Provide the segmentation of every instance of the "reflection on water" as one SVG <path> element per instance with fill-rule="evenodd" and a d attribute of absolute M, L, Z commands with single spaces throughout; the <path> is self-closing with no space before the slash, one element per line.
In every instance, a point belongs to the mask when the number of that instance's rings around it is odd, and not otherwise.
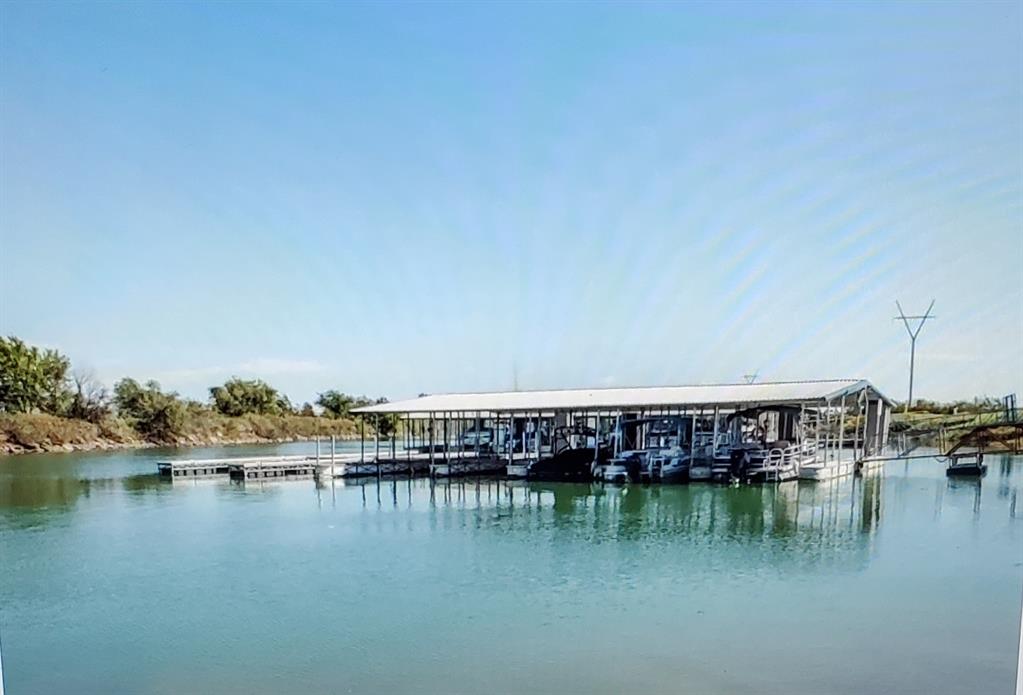
<path fill-rule="evenodd" d="M 35 478 L 25 478 L 14 476 L 4 476 L 0 481 L 0 508 L 23 508 L 27 510 L 54 507 L 71 506 L 82 496 L 88 496 L 93 481 L 71 477 Z"/>
<path fill-rule="evenodd" d="M 378 510 L 460 510 L 473 513 L 466 519 L 492 521 L 481 527 L 489 531 L 498 525 L 503 532 L 529 534 L 542 538 L 552 533 L 582 542 L 636 541 L 666 538 L 677 544 L 752 546 L 758 547 L 757 563 L 776 555 L 780 566 L 813 568 L 841 565 L 850 570 L 867 565 L 875 535 L 882 519 L 884 475 L 821 484 L 789 482 L 777 485 L 724 487 L 709 484 L 617 487 L 598 483 L 544 483 L 490 479 L 417 480 L 402 479 L 320 482 L 315 485 L 318 507 L 347 503 L 345 493 L 356 491 L 362 508 Z M 244 483 L 251 492 L 271 490 L 290 483 Z"/>
<path fill-rule="evenodd" d="M 0 628 L 3 632 L 5 673 L 10 692 L 334 692 L 340 683 L 354 692 L 434 692 L 441 683 L 445 692 L 680 692 L 716 693 L 1011 692 L 1023 576 L 1023 527 L 1015 511 L 1023 473 L 1020 458 L 991 457 L 985 480 L 947 479 L 939 461 L 898 462 L 868 476 L 829 482 L 727 487 L 705 484 L 652 486 L 533 483 L 487 479 L 239 482 L 213 479 L 169 482 L 154 471 L 159 451 L 0 459 Z M 281 452 L 250 448 L 238 454 Z"/>

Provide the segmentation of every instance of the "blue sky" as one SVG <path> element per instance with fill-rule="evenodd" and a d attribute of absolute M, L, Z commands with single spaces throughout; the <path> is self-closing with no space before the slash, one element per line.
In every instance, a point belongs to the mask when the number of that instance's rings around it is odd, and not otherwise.
<path fill-rule="evenodd" d="M 0 330 L 62 350 L 109 382 L 123 375 L 154 379 L 193 397 L 232 374 L 263 377 L 300 402 L 329 387 L 394 398 L 424 392 L 501 389 L 541 387 L 729 382 L 758 369 L 762 380 L 864 376 L 898 399 L 905 396 L 909 342 L 895 316 L 895 298 L 919 311 L 934 297 L 938 319 L 924 328 L 918 349 L 917 396 L 947 398 L 1023 391 L 1023 21 L 1020 3 L 632 4 L 56 4 L 7 2 L 0 9 Z"/>

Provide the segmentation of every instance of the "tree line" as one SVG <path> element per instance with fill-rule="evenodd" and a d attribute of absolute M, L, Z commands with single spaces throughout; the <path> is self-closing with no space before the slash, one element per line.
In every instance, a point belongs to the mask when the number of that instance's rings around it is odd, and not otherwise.
<path fill-rule="evenodd" d="M 131 377 L 116 381 L 111 392 L 88 370 L 72 370 L 69 358 L 54 349 L 40 349 L 12 336 L 7 338 L 0 337 L 0 413 L 40 413 L 98 423 L 115 416 L 125 419 L 140 434 L 149 439 L 166 441 L 183 431 L 187 418 L 213 413 L 229 417 L 253 415 L 317 417 L 314 404 L 307 402 L 297 407 L 283 394 L 262 380 L 233 377 L 221 385 L 210 387 L 208 403 L 184 398 L 174 391 L 164 391 L 156 380 L 140 383 Z M 319 394 L 315 402 L 323 416 L 336 419 L 352 417 L 352 409 L 387 400 L 350 395 L 337 390 L 328 390 Z M 381 418 L 378 429 L 381 435 L 390 436 L 396 429 L 396 419 Z"/>

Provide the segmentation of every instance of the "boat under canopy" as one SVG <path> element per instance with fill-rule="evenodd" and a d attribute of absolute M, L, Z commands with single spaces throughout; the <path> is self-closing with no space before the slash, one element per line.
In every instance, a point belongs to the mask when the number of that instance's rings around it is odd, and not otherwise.
<path fill-rule="evenodd" d="M 852 449 L 853 462 L 881 452 L 887 442 L 892 402 L 865 379 L 828 380 L 627 388 L 574 389 L 438 394 L 367 406 L 352 411 L 369 421 L 379 416 L 398 416 L 406 420 L 404 449 L 429 452 L 431 471 L 453 458 L 477 460 L 489 466 L 503 460 L 509 477 L 585 478 L 585 459 L 590 458 L 593 478 L 611 480 L 636 459 L 642 459 L 636 473 L 617 475 L 628 480 L 749 479 L 783 480 L 798 477 L 803 467 L 809 479 L 826 479 L 842 473 L 843 449 Z M 571 433 L 561 441 L 554 433 Z"/>

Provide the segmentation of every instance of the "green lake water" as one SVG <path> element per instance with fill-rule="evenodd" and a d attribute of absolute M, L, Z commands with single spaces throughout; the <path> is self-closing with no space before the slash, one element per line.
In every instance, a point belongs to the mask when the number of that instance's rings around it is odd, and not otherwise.
<path fill-rule="evenodd" d="M 834 483 L 728 488 L 706 485 L 641 487 L 477 481 L 377 480 L 320 487 L 310 480 L 257 484 L 210 481 L 170 483 L 156 476 L 155 460 L 167 451 L 21 456 L 0 459 L 0 640 L 8 695 L 64 693 L 697 693 L 959 693 L 1010 694 L 1014 688 L 1023 575 L 1023 458 L 991 457 L 984 481 L 948 480 L 935 459 L 893 463 L 876 475 Z M 173 452 L 189 456 L 312 451 L 303 444 Z"/>

